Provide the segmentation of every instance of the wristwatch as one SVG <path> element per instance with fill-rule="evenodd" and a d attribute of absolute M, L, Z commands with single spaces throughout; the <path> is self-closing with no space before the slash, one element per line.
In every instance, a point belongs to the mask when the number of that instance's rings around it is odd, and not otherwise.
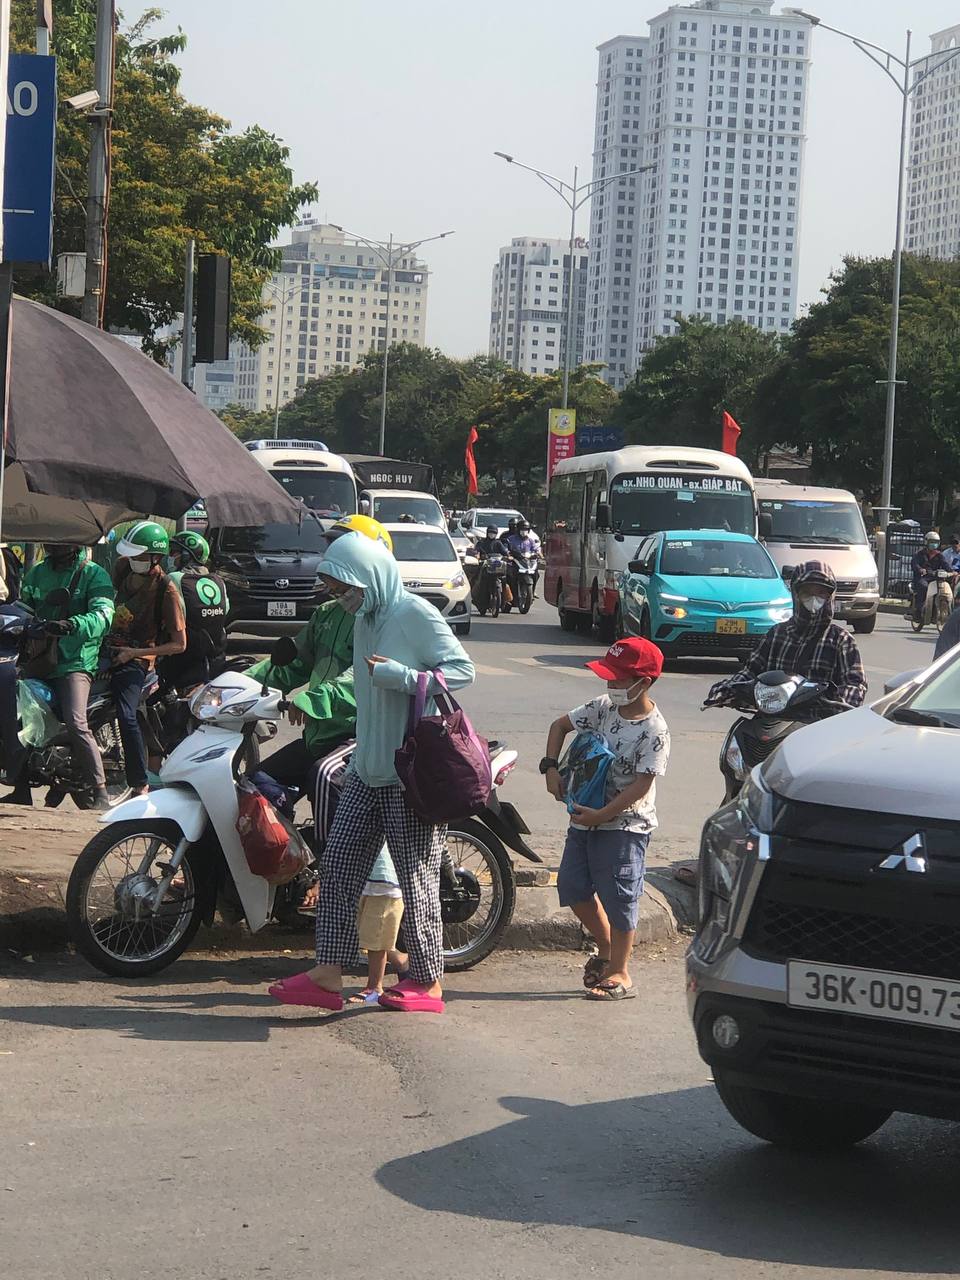
<path fill-rule="evenodd" d="M 539 771 L 541 775 L 545 775 L 551 769 L 556 769 L 560 766 L 558 760 L 552 757 L 544 756 L 539 763 Z"/>

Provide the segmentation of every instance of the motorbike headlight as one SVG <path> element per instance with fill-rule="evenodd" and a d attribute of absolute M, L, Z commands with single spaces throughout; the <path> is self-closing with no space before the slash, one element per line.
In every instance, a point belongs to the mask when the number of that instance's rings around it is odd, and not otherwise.
<path fill-rule="evenodd" d="M 879 581 L 878 576 L 872 576 L 861 580 L 859 586 L 860 591 L 866 593 L 875 593 L 879 591 Z"/>
<path fill-rule="evenodd" d="M 197 719 L 205 719 L 213 717 L 219 713 L 225 702 L 229 702 L 230 698 L 243 691 L 241 687 L 208 684 L 199 689 L 190 702 L 190 711 Z"/>
<path fill-rule="evenodd" d="M 465 576 L 462 572 L 457 574 L 452 578 L 444 583 L 444 589 L 449 590 L 462 588 L 466 582 Z"/>
<path fill-rule="evenodd" d="M 778 714 L 786 709 L 795 691 L 795 686 L 792 684 L 771 686 L 758 683 L 754 687 L 754 698 L 757 708 L 762 712 L 768 714 Z"/>
<path fill-rule="evenodd" d="M 730 736 L 725 753 L 725 761 L 737 778 L 741 780 L 746 776 L 747 770 L 740 747 L 735 738 Z"/>

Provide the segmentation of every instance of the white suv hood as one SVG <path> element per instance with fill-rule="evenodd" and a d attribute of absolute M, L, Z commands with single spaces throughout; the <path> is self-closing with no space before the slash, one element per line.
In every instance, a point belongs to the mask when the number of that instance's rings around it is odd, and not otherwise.
<path fill-rule="evenodd" d="M 765 784 L 781 796 L 801 802 L 955 821 L 960 817 L 960 795 L 946 763 L 955 756 L 960 737 L 960 730 L 897 724 L 885 719 L 870 708 L 860 708 L 798 730 L 786 739 L 763 771 Z"/>

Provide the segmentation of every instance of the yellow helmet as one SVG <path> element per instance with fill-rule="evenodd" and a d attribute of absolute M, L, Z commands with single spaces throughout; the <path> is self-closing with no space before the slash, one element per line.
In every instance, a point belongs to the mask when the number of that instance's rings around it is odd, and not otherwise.
<path fill-rule="evenodd" d="M 332 541 L 346 533 L 355 532 L 363 535 L 381 544 L 392 553 L 393 549 L 393 542 L 390 534 L 381 523 L 371 517 L 361 514 L 352 514 L 339 518 L 326 533 Z"/>

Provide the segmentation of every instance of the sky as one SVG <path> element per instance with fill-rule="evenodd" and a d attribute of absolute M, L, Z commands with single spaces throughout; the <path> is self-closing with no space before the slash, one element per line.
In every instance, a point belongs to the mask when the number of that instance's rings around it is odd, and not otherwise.
<path fill-rule="evenodd" d="M 566 237 L 570 229 L 567 208 L 536 177 L 493 157 L 496 149 L 560 176 L 591 172 L 597 45 L 617 34 L 646 35 L 648 20 L 667 7 L 652 0 L 601 0 L 594 4 L 560 0 L 324 0 L 119 0 L 128 19 L 157 3 L 166 11 L 162 26 L 186 32 L 182 88 L 187 97 L 227 117 L 238 130 L 256 122 L 286 141 L 297 181 L 316 180 L 321 195 L 312 213 L 372 239 L 421 239 L 451 230 L 456 234 L 422 250 L 431 271 L 427 341 L 452 355 L 465 356 L 487 348 L 491 273 L 500 246 L 521 235 Z M 821 30 L 814 35 L 800 247 L 800 299 L 805 306 L 814 301 L 845 253 L 885 254 L 893 249 L 901 97 L 889 79 L 847 40 Z M 960 22 L 960 0 L 811 0 L 810 10 L 829 23 L 902 54 L 907 23 L 912 24 L 916 53 L 929 52 L 929 34 Z M 579 233 L 589 231 L 589 208 L 583 208 Z"/>

